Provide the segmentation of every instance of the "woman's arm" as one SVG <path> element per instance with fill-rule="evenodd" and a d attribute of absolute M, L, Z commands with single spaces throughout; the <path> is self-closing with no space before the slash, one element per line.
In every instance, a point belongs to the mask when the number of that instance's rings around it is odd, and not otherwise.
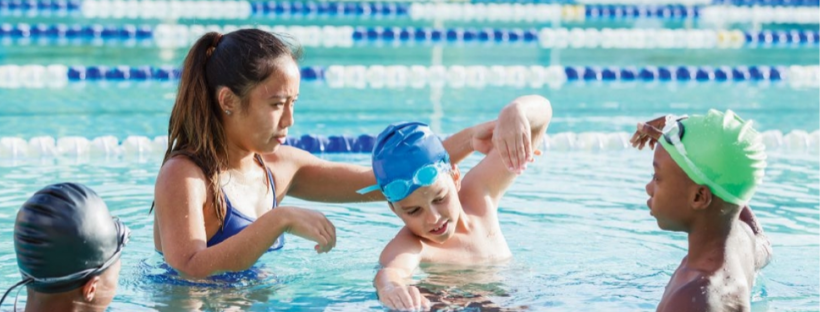
<path fill-rule="evenodd" d="M 293 147 L 281 146 L 275 156 L 280 159 L 286 159 L 297 166 L 288 194 L 305 200 L 323 202 L 351 202 L 380 201 L 385 200 L 381 192 L 372 192 L 362 195 L 355 191 L 376 183 L 372 168 L 350 164 L 323 160 L 305 151 Z M 477 145 L 480 152 L 488 151 L 491 146 L 492 132 L 496 121 L 490 121 L 467 128 L 452 135 L 442 142 L 450 157 L 452 163 L 458 163 L 471 154 Z"/>
<path fill-rule="evenodd" d="M 205 177 L 200 168 L 186 158 L 178 157 L 170 160 L 162 167 L 155 188 L 156 212 L 156 225 L 159 229 L 162 252 L 168 264 L 184 276 L 192 278 L 201 278 L 227 271 L 240 271 L 250 268 L 284 232 L 295 231 L 297 235 L 305 236 L 304 224 L 315 224 L 316 233 L 310 232 L 313 240 L 320 241 L 322 251 L 330 250 L 335 243 L 335 229 L 324 235 L 320 234 L 331 231 L 332 224 L 320 213 L 293 207 L 280 207 L 267 212 L 242 231 L 219 244 L 207 248 L 207 238 L 203 208 L 210 209 L 212 203 L 206 203 L 208 189 Z"/>

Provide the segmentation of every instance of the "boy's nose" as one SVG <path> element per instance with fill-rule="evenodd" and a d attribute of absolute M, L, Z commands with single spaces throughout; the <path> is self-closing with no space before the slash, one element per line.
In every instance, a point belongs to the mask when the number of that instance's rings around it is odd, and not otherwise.
<path fill-rule="evenodd" d="M 428 212 L 427 217 L 425 221 L 429 224 L 434 225 L 440 220 L 441 216 L 441 214 L 435 208 L 431 208 L 429 214 Z"/>

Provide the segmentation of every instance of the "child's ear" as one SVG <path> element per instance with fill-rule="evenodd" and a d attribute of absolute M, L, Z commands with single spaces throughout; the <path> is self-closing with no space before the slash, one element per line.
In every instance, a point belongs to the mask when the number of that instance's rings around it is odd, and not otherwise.
<path fill-rule="evenodd" d="M 461 183 L 460 171 L 457 165 L 455 164 L 451 164 L 451 175 L 453 178 L 455 186 L 457 190 L 460 190 L 460 181 Z"/>
<path fill-rule="evenodd" d="M 702 210 L 708 208 L 711 204 L 713 195 L 708 187 L 704 185 L 698 185 L 693 199 L 692 206 L 695 210 Z"/>
<path fill-rule="evenodd" d="M 89 303 L 93 301 L 96 294 L 98 284 L 100 281 L 100 276 L 94 276 L 85 283 L 81 288 L 82 298 L 85 302 Z"/>

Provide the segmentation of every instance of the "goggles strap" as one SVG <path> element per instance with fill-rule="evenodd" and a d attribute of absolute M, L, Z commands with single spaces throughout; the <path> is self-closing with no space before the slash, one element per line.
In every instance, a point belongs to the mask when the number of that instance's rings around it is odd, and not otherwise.
<path fill-rule="evenodd" d="M 30 278 L 27 278 L 17 283 L 7 290 L 0 299 L 0 306 L 5 299 L 11 291 L 18 287 L 25 285 L 32 282 L 34 280 Z M 14 309 L 16 312 L 16 305 L 17 299 L 15 296 L 15 300 Z M 19 294 L 19 288 L 17 294 L 18 296 Z"/>
<path fill-rule="evenodd" d="M 373 185 L 357 190 L 356 192 L 359 194 L 364 194 L 377 190 L 381 189 L 380 188 L 378 184 L 374 185 Z"/>

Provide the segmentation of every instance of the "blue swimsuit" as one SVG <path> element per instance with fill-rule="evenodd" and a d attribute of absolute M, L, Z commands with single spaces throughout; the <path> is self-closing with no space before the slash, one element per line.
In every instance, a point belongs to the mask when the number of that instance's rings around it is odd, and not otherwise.
<path fill-rule="evenodd" d="M 232 236 L 237 234 L 256 220 L 249 217 L 234 208 L 226 195 L 225 194 L 226 208 L 226 212 L 222 227 L 207 242 L 207 248 L 218 244 Z M 272 174 L 270 170 L 266 168 L 267 178 L 274 196 L 273 201 L 272 209 L 277 208 L 277 202 L 274 182 L 272 178 Z M 280 250 L 284 245 L 284 234 L 279 236 L 276 241 L 268 251 Z M 257 156 L 257 160 L 262 163 L 261 158 Z"/>
<path fill-rule="evenodd" d="M 226 212 L 222 227 L 207 242 L 207 248 L 218 244 L 243 230 L 256 220 L 249 217 L 234 208 L 225 194 L 226 206 Z M 166 270 L 161 274 L 146 274 L 147 278 L 161 284 L 168 284 L 188 286 L 208 286 L 213 284 L 185 280 L 178 278 L 179 274 L 164 261 L 159 267 Z M 249 280 L 258 280 L 259 268 L 253 268 L 240 272 L 227 272 L 217 275 L 212 276 L 206 279 L 215 282 L 231 284 Z M 272 209 L 277 208 L 277 202 L 274 182 L 271 171 L 266 168 L 267 178 L 274 196 Z M 284 234 L 281 234 L 268 251 L 273 251 L 281 249 L 284 245 Z M 257 160 L 263 165 L 261 157 L 257 156 Z M 151 269 L 149 265 L 145 264 L 146 270 Z"/>

